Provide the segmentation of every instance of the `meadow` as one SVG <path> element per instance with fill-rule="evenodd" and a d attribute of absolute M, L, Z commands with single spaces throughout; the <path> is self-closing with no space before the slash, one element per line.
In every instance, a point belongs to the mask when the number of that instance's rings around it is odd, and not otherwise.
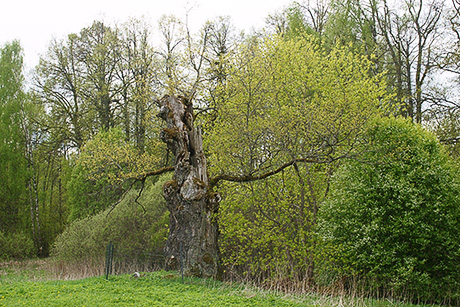
<path fill-rule="evenodd" d="M 384 307 L 391 306 L 414 307 L 418 306 L 394 302 L 387 300 L 373 300 L 360 297 L 334 297 L 326 295 L 312 294 L 295 295 L 263 290 L 252 286 L 238 283 L 221 282 L 209 279 L 189 278 L 182 279 L 177 273 L 163 271 L 143 273 L 140 278 L 135 278 L 130 274 L 111 276 L 107 279 L 103 276 L 90 277 L 74 280 L 56 280 L 44 261 L 33 261 L 25 263 L 17 262 L 0 264 L 0 306 L 128 306 L 319 306 L 373 306 Z"/>

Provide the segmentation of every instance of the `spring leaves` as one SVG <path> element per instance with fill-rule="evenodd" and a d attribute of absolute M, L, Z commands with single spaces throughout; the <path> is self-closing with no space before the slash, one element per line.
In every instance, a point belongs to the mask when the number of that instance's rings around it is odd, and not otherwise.
<path fill-rule="evenodd" d="M 381 80 L 381 76 L 373 76 L 371 72 L 371 63 L 368 59 L 354 54 L 345 47 L 335 47 L 330 50 L 322 49 L 317 41 L 301 38 L 293 40 L 277 37 L 272 37 L 261 41 L 252 40 L 242 45 L 239 52 L 231 61 L 231 71 L 225 85 L 221 88 L 222 102 L 219 106 L 219 115 L 206 139 L 207 149 L 211 155 L 209 161 L 213 173 L 238 175 L 259 174 L 275 169 L 289 161 L 296 159 L 314 159 L 320 162 L 329 161 L 352 154 L 359 140 L 362 128 L 369 118 L 379 112 L 379 107 L 385 103 L 385 85 Z"/>

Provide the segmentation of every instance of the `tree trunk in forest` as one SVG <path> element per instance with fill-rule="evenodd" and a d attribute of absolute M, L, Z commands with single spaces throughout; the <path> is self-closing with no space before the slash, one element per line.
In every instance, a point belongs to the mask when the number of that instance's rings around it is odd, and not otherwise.
<path fill-rule="evenodd" d="M 220 277 L 220 262 L 218 246 L 218 227 L 216 217 L 218 206 L 218 196 L 209 189 L 206 161 L 203 151 L 201 129 L 193 125 L 193 110 L 191 101 L 182 97 L 166 96 L 158 102 L 160 109 L 159 117 L 166 121 L 167 127 L 162 130 L 161 137 L 175 157 L 175 166 L 173 178 L 164 185 L 164 195 L 170 216 L 169 234 L 165 249 L 167 267 L 171 269 L 180 269 L 182 263 L 185 276 L 210 277 Z"/>

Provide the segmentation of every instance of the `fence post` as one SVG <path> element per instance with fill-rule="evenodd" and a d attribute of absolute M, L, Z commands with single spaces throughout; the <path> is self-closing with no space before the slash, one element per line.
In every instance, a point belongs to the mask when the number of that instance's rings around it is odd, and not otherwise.
<path fill-rule="evenodd" d="M 180 242 L 180 261 L 181 273 L 182 283 L 184 283 L 183 270 L 183 257 L 182 242 Z"/>

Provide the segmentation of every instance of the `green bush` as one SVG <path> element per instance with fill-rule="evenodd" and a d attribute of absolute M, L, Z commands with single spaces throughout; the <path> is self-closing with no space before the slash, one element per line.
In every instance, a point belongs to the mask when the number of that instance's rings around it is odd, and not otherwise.
<path fill-rule="evenodd" d="M 459 300 L 460 291 L 460 190 L 458 174 L 458 168 L 453 165 L 434 136 L 419 126 L 403 119 L 377 119 L 367 131 L 369 148 L 359 160 L 347 161 L 333 177 L 330 196 L 320 209 L 319 236 L 323 243 L 324 250 L 329 252 L 328 262 L 322 262 L 319 268 L 319 277 L 351 276 L 366 280 L 367 286 L 390 293 L 413 296 L 426 301 Z"/>
<path fill-rule="evenodd" d="M 88 141 L 78 158 L 72 170 L 71 178 L 67 186 L 68 193 L 69 217 L 69 222 L 98 214 L 109 207 L 119 199 L 128 187 L 129 181 L 124 179 L 130 178 L 144 171 L 139 165 L 142 160 L 141 156 L 134 148 L 132 144 L 126 142 L 126 137 L 120 128 L 114 128 L 107 131 L 100 131 L 92 140 Z"/>
<path fill-rule="evenodd" d="M 0 231 L 0 260 L 6 260 L 15 259 L 19 260 L 33 257 L 35 253 L 35 249 L 33 241 L 29 236 L 22 232 L 16 233 L 9 233 L 5 234 Z"/>
<path fill-rule="evenodd" d="M 292 288 L 313 277 L 314 233 L 313 229 L 315 221 L 316 207 L 324 194 L 326 175 L 326 168 L 321 165 L 300 165 L 297 172 L 292 168 L 286 170 L 265 180 L 242 184 L 236 183 L 222 183 L 219 188 L 222 198 L 221 205 L 219 209 L 220 244 L 223 263 L 226 267 L 226 272 L 275 286 L 284 285 L 290 280 Z"/>
<path fill-rule="evenodd" d="M 106 179 L 92 180 L 88 180 L 88 171 L 83 168 L 79 163 L 73 168 L 71 178 L 67 186 L 69 199 L 68 201 L 69 207 L 69 222 L 88 217 L 100 213 L 121 197 L 123 187 L 109 184 Z"/>
<path fill-rule="evenodd" d="M 171 177 L 166 175 L 160 177 L 156 182 L 147 179 L 143 193 L 139 196 L 139 189 L 134 189 L 127 193 L 121 202 L 113 208 L 108 209 L 94 216 L 75 221 L 57 238 L 51 252 L 52 256 L 59 260 L 68 261 L 75 261 L 101 259 L 105 254 L 106 245 L 111 242 L 115 245 L 117 257 L 125 256 L 137 261 L 145 255 L 150 256 L 161 252 L 165 243 L 168 229 L 168 214 L 162 192 L 162 185 Z"/>

